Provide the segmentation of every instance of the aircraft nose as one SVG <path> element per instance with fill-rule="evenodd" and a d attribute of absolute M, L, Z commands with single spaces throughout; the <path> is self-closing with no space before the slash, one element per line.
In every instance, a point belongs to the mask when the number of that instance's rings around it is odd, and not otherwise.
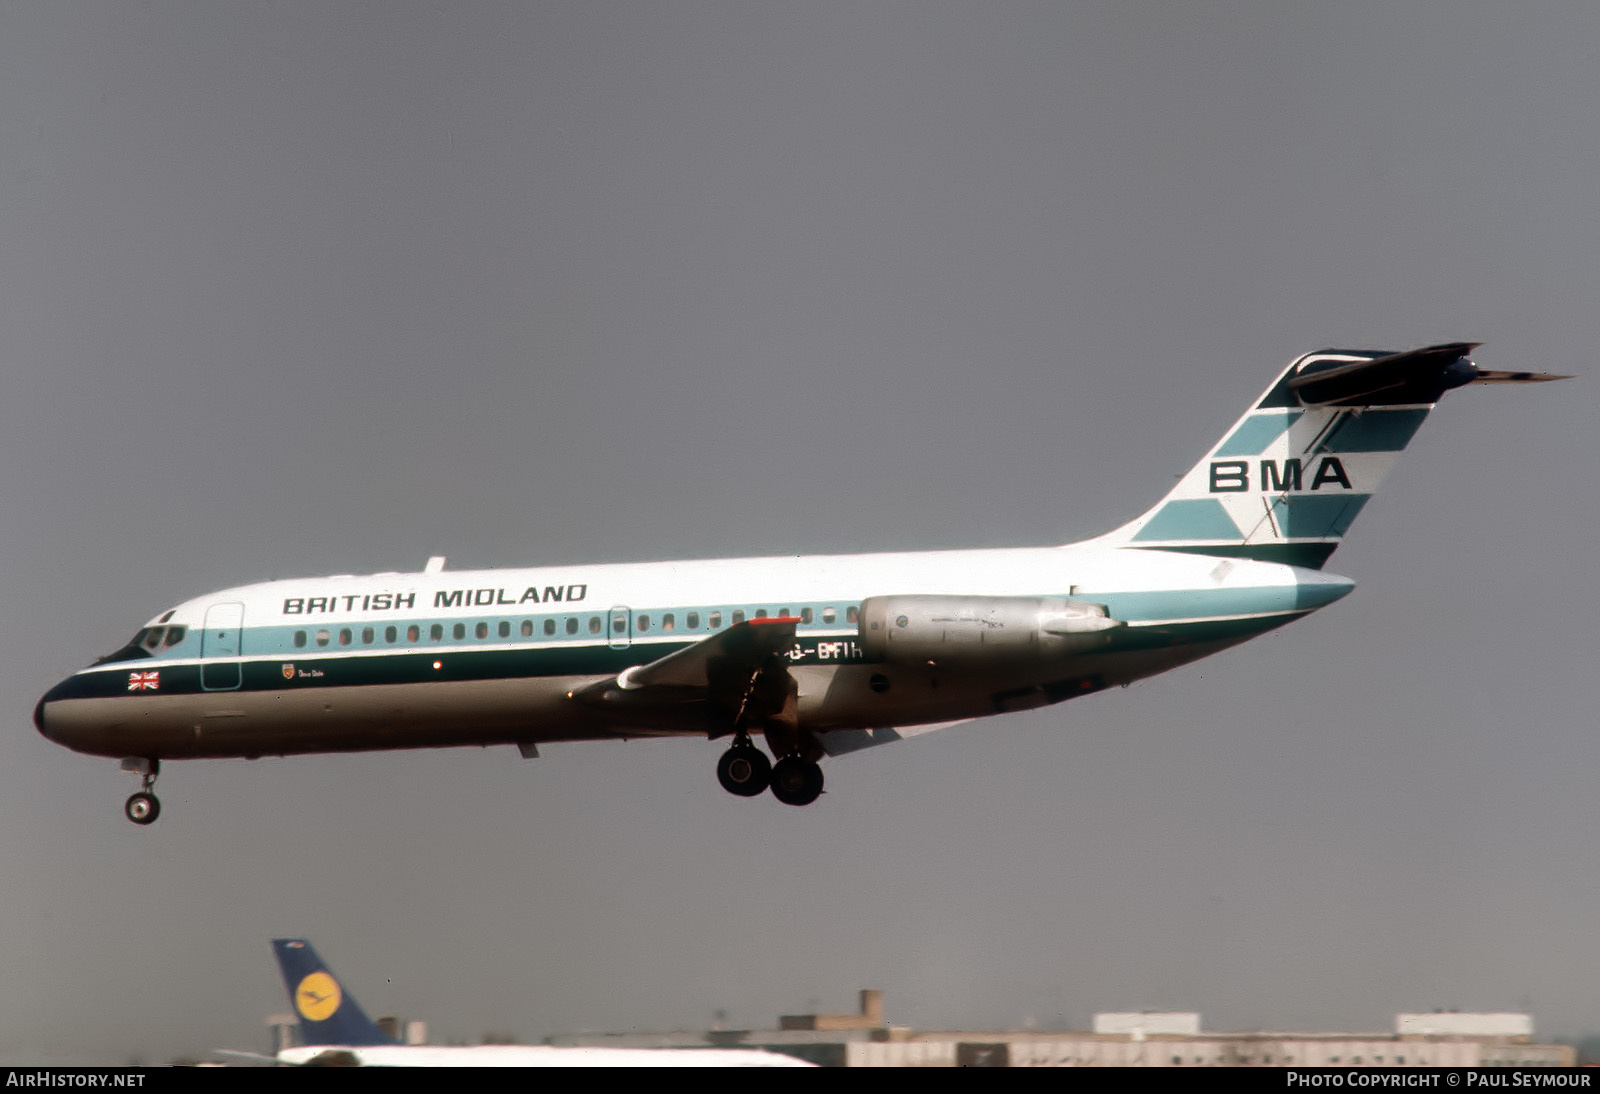
<path fill-rule="evenodd" d="M 50 689 L 38 700 L 33 713 L 33 721 L 39 733 L 49 740 L 72 747 L 71 742 L 67 741 L 68 734 L 59 713 L 61 709 L 60 702 L 66 697 L 69 681 L 63 681 Z"/>
<path fill-rule="evenodd" d="M 34 723 L 39 733 L 48 739 L 54 740 L 48 719 L 47 708 L 58 688 L 54 688 L 39 699 L 34 709 L 33 716 Z"/>

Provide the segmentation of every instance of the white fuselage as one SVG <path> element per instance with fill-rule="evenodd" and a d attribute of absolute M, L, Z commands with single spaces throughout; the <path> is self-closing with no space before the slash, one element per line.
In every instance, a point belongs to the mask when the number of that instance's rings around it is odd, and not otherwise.
<path fill-rule="evenodd" d="M 235 756 L 707 733 L 696 707 L 638 713 L 585 704 L 577 692 L 714 635 L 742 619 L 795 617 L 795 642 L 787 657 L 798 688 L 800 726 L 845 751 L 863 744 L 851 735 L 1040 706 L 1160 672 L 1272 629 L 1348 593 L 1349 580 L 1292 566 L 1177 552 L 1084 545 L 1066 547 L 714 560 L 381 574 L 278 581 L 232 588 L 192 600 L 151 620 L 133 645 L 69 678 L 42 699 L 36 715 L 42 733 L 69 747 L 99 755 L 163 757 Z M 887 663 L 864 655 L 856 612 L 864 599 L 889 596 L 1058 597 L 1101 605 L 1121 626 L 1092 648 L 958 663 Z"/>

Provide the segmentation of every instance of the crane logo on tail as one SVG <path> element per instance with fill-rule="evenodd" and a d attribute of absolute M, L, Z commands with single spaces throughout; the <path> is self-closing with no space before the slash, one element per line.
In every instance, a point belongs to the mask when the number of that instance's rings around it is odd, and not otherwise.
<path fill-rule="evenodd" d="M 310 974 L 300 981 L 294 996 L 296 1009 L 305 1020 L 315 1022 L 326 1021 L 338 1009 L 341 1002 L 341 992 L 337 982 L 325 972 L 319 971 Z"/>

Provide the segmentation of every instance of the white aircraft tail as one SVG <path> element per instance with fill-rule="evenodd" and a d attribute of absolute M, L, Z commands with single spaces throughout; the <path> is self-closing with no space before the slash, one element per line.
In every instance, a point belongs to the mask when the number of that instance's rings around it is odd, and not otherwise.
<path fill-rule="evenodd" d="M 1335 549 L 1393 464 L 1446 390 L 1475 383 L 1524 383 L 1566 378 L 1549 374 L 1481 371 L 1468 357 L 1478 343 L 1451 343 L 1400 353 L 1328 349 L 1308 354 L 1293 362 L 1216 445 L 1159 504 L 1135 520 L 1095 541 L 1102 544 L 1254 559 L 1319 569 Z"/>

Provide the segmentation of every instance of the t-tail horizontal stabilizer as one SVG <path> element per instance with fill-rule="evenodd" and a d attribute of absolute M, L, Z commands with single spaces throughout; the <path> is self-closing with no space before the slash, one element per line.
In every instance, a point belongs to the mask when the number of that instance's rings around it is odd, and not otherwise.
<path fill-rule="evenodd" d="M 1287 387 L 1301 407 L 1337 406 L 1369 407 L 1436 403 L 1446 391 L 1473 383 L 1517 383 L 1540 382 L 1571 377 L 1525 372 L 1492 372 L 1478 369 L 1469 357 L 1480 343 L 1451 343 L 1341 364 L 1334 351 L 1314 356 L 1288 378 Z"/>
<path fill-rule="evenodd" d="M 1096 542 L 1108 545 L 1254 559 L 1320 569 L 1440 398 L 1449 390 L 1473 384 L 1533 383 L 1569 377 L 1536 373 L 1480 370 L 1469 357 L 1479 344 L 1458 341 L 1400 353 L 1329 349 L 1307 354 L 1291 364 L 1233 427 L 1155 508 Z"/>

